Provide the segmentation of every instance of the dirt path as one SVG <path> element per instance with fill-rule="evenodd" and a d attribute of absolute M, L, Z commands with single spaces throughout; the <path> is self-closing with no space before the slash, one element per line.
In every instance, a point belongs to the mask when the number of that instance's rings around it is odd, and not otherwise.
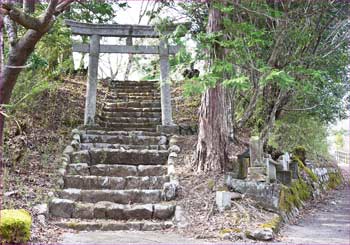
<path fill-rule="evenodd" d="M 302 219 L 295 225 L 288 225 L 282 229 L 281 233 L 282 235 L 281 241 L 284 243 L 303 244 L 350 244 L 350 197 L 349 174 L 349 166 L 340 166 L 344 169 L 348 185 L 345 186 L 337 190 L 332 191 L 323 201 L 313 204 L 312 209 L 307 211 Z"/>

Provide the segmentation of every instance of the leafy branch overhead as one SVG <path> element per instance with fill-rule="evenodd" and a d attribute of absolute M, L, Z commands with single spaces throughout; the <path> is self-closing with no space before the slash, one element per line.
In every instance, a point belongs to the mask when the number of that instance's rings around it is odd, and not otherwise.
<path fill-rule="evenodd" d="M 27 29 L 31 29 L 40 32 L 46 32 L 50 27 L 55 19 L 55 17 L 67 9 L 68 7 L 75 0 L 51 0 L 48 5 L 47 9 L 42 15 L 37 18 L 30 15 L 15 7 L 13 3 L 1 3 L 1 13 L 10 17 L 14 21 Z"/>

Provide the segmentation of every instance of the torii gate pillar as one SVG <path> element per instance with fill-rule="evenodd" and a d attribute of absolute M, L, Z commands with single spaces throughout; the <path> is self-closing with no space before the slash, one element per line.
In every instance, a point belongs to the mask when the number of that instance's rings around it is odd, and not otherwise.
<path fill-rule="evenodd" d="M 171 88 L 169 78 L 169 71 L 170 67 L 169 62 L 169 51 L 167 42 L 165 40 L 161 40 L 160 43 L 159 49 L 160 61 L 160 79 L 161 101 L 162 123 L 163 126 L 169 126 L 173 125 L 172 116 L 171 95 Z"/>
<path fill-rule="evenodd" d="M 98 71 L 98 67 L 100 48 L 100 35 L 91 35 L 90 38 L 90 50 L 89 55 L 88 78 L 86 94 L 85 109 L 84 121 L 84 125 L 89 125 L 91 126 L 95 124 L 96 105 L 97 91 Z"/>

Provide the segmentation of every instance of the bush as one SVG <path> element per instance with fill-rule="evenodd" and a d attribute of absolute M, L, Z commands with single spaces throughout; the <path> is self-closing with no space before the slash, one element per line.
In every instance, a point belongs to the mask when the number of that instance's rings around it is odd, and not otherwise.
<path fill-rule="evenodd" d="M 0 210 L 0 239 L 2 244 L 7 243 L 7 244 L 14 243 L 23 243 L 27 242 L 30 238 L 31 232 L 30 233 L 32 221 L 31 215 L 25 210 L 21 209 L 22 210 Z"/>

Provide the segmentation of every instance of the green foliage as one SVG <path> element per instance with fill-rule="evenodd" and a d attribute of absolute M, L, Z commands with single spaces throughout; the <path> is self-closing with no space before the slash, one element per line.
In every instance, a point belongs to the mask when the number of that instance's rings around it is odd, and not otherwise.
<path fill-rule="evenodd" d="M 350 97 L 344 98 L 350 87 L 346 77 L 349 55 L 346 37 L 350 31 L 349 26 L 345 24 L 349 5 L 339 2 L 319 2 L 311 4 L 304 2 L 292 3 L 287 7 L 281 2 L 242 1 L 238 3 L 234 2 L 211 1 L 214 7 L 221 12 L 222 22 L 222 29 L 216 32 L 208 33 L 205 29 L 207 17 L 199 18 L 201 28 L 199 32 L 191 32 L 197 43 L 196 54 L 196 59 L 208 61 L 212 59 L 209 70 L 194 82 L 187 82 L 186 87 L 188 94 L 203 91 L 217 82 L 221 82 L 232 91 L 235 106 L 234 119 L 239 121 L 248 109 L 253 111 L 249 119 L 250 126 L 254 127 L 259 134 L 268 124 L 273 106 L 278 103 L 278 107 L 276 113 L 277 123 L 274 135 L 270 142 L 278 148 L 291 150 L 296 145 L 304 145 L 308 151 L 313 147 L 312 155 L 316 152 L 327 154 L 325 140 L 327 123 L 332 122 L 337 119 L 346 117 L 346 107 L 350 102 Z M 202 13 L 209 11 L 207 6 L 187 2 L 181 5 L 187 14 L 193 13 L 193 8 L 201 9 Z M 258 93 L 258 102 L 250 108 L 254 93 Z M 219 50 L 224 50 L 224 57 L 210 52 L 214 49 Z M 300 129 L 305 133 L 297 137 Z M 301 127 L 306 121 L 306 129 Z M 279 138 L 284 137 L 284 144 Z M 315 132 L 319 127 L 321 132 Z M 256 124 L 263 121 L 262 125 Z"/>
<path fill-rule="evenodd" d="M 283 211 L 288 213 L 289 212 L 295 207 L 299 208 L 302 206 L 303 202 L 304 201 L 308 200 L 311 196 L 312 192 L 312 187 L 308 185 L 305 181 L 300 178 L 299 179 L 293 182 L 291 186 L 291 187 L 282 186 L 281 192 L 280 193 L 280 197 L 279 208 Z"/>
<path fill-rule="evenodd" d="M 298 145 L 300 146 L 296 146 L 293 150 L 293 155 L 299 159 L 304 163 L 305 163 L 306 157 L 306 151 L 305 147 Z"/>
<path fill-rule="evenodd" d="M 280 119 L 276 121 L 276 125 L 270 138 L 268 144 L 279 151 L 284 152 L 292 152 L 298 146 L 303 146 L 308 153 L 310 157 L 315 157 L 318 155 L 329 156 L 328 149 L 327 138 L 328 134 L 327 127 L 324 122 L 320 121 L 317 117 L 313 117 L 307 114 L 295 113 L 289 113 Z"/>
<path fill-rule="evenodd" d="M 345 144 L 344 139 L 343 133 L 341 132 L 336 132 L 335 137 L 335 143 L 336 147 L 338 150 L 343 149 Z"/>
<path fill-rule="evenodd" d="M 113 1 L 102 1 L 94 0 L 92 1 L 79 1 L 72 4 L 69 11 L 65 14 L 66 18 L 88 23 L 105 23 L 112 20 L 116 16 L 113 7 Z M 119 3 L 118 6 L 121 7 L 127 7 L 127 2 L 123 3 Z"/>
<path fill-rule="evenodd" d="M 329 178 L 327 186 L 328 189 L 334 189 L 344 182 L 342 180 L 341 174 L 339 173 L 330 173 L 329 176 Z"/>
<path fill-rule="evenodd" d="M 26 243 L 30 239 L 32 219 L 29 213 L 22 209 L 20 210 L 0 210 L 0 238 L 2 244 L 21 243 Z"/>

